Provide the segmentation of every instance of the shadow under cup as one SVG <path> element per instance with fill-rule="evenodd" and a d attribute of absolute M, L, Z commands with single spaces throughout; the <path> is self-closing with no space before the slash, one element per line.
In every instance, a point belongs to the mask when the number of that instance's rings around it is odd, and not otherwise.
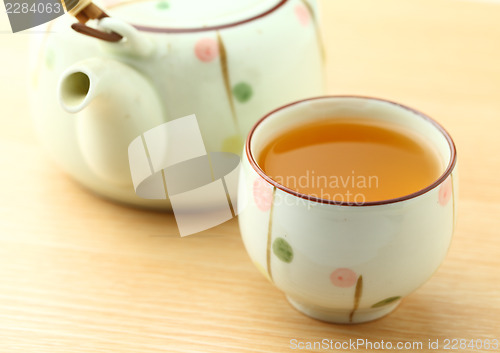
<path fill-rule="evenodd" d="M 259 270 L 284 293 L 295 308 L 314 318 L 335 323 L 360 323 L 380 318 L 396 308 L 401 299 L 415 290 L 432 276 L 442 262 L 449 247 L 455 223 L 455 208 L 457 193 L 456 150 L 451 137 L 438 123 L 421 113 L 393 102 L 373 98 L 346 96 L 331 96 L 314 98 L 289 104 L 272 112 L 260 120 L 249 134 L 243 155 L 239 185 L 239 224 L 244 244 L 250 257 Z M 422 135 L 435 150 L 442 163 L 442 173 L 436 181 L 418 192 L 394 199 L 358 204 L 321 199 L 306 195 L 287 188 L 268 177 L 257 163 L 260 153 L 275 137 L 307 122 L 346 116 L 374 119 L 406 127 Z"/>

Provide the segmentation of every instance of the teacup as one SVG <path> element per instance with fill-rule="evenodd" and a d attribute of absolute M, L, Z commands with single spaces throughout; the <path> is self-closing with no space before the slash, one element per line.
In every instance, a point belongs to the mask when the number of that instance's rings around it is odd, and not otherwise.
<path fill-rule="evenodd" d="M 240 207 L 239 224 L 245 247 L 255 265 L 274 285 L 284 292 L 291 305 L 306 315 L 325 321 L 339 323 L 361 323 L 379 318 L 393 311 L 402 299 L 427 281 L 440 266 L 448 250 L 455 225 L 457 190 L 456 149 L 450 135 L 435 121 L 420 112 L 396 103 L 380 99 L 349 96 L 328 96 L 295 102 L 277 109 L 262 118 L 252 129 L 247 139 L 243 155 L 239 185 L 239 197 Z M 414 193 L 394 199 L 356 204 L 350 204 L 314 197 L 291 190 L 269 177 L 257 163 L 260 154 L 269 141 L 294 126 L 335 116 L 355 116 L 384 121 L 408 128 L 423 135 L 433 147 L 441 160 L 443 167 L 441 175 L 430 185 Z"/>

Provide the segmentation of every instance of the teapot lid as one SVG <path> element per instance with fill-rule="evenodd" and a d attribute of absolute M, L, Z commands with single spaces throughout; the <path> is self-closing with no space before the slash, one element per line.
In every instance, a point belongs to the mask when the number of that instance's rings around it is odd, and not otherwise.
<path fill-rule="evenodd" d="M 273 11 L 284 4 L 287 0 L 134 0 L 122 1 L 104 0 L 100 3 L 107 9 L 109 14 L 135 25 L 141 29 L 162 32 L 191 31 L 206 30 L 223 27 L 228 27 L 258 18 Z"/>

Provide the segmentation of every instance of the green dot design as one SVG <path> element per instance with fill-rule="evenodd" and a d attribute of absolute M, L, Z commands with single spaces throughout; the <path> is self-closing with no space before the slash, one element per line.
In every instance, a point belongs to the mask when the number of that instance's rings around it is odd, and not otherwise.
<path fill-rule="evenodd" d="M 282 261 L 286 263 L 291 263 L 293 259 L 293 255 L 294 256 L 292 247 L 290 245 L 284 238 L 279 237 L 278 236 L 273 243 L 272 248 L 274 254 Z"/>
<path fill-rule="evenodd" d="M 384 306 L 389 304 L 402 298 L 400 297 L 402 296 L 393 296 L 380 301 L 376 303 L 371 306 L 372 308 L 376 308 Z"/>
<path fill-rule="evenodd" d="M 160 10 L 165 10 L 169 8 L 170 6 L 168 2 L 166 1 L 160 1 L 156 4 L 156 8 Z"/>
<path fill-rule="evenodd" d="M 55 56 L 53 50 L 49 49 L 48 49 L 45 55 L 45 63 L 46 67 L 50 70 L 52 70 L 54 66 L 54 62 Z"/>
<path fill-rule="evenodd" d="M 241 82 L 234 86 L 232 91 L 233 95 L 238 102 L 243 103 L 244 103 L 250 100 L 253 94 L 253 90 L 251 86 L 247 83 L 245 82 Z"/>
<path fill-rule="evenodd" d="M 241 155 L 244 142 L 243 138 L 239 135 L 234 135 L 224 140 L 222 146 L 222 152 L 228 152 L 233 153 L 239 155 Z"/>

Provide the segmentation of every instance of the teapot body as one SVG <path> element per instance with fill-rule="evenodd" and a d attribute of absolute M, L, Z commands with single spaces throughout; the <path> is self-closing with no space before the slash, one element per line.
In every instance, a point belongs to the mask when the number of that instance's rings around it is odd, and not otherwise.
<path fill-rule="evenodd" d="M 207 152 L 228 152 L 240 154 L 247 134 L 254 123 L 268 112 L 288 102 L 324 93 L 324 71 L 321 42 L 316 19 L 315 6 L 306 0 L 259 1 L 261 9 L 245 18 L 236 18 L 232 21 L 216 23 L 199 23 L 197 27 L 163 27 L 144 24 L 160 22 L 161 16 L 156 14 L 153 21 L 135 24 L 134 13 L 141 13 L 133 6 L 134 1 L 110 6 L 108 13 L 119 21 L 124 17 L 137 31 L 137 36 L 117 43 L 109 43 L 74 32 L 70 28 L 73 19 L 64 16 L 47 25 L 47 34 L 33 44 L 33 63 L 31 69 L 31 97 L 36 130 L 58 164 L 81 184 L 103 196 L 118 201 L 136 205 L 157 208 L 170 208 L 167 200 L 143 200 L 135 194 L 130 175 L 126 172 L 115 181 L 111 178 L 104 178 L 92 166 L 92 155 L 86 154 L 81 144 L 93 144 L 92 130 L 82 137 L 81 127 L 88 115 L 82 116 L 65 111 L 58 100 L 58 89 L 62 75 L 68 67 L 91 58 L 99 58 L 124 64 L 143 77 L 156 94 L 157 108 L 148 103 L 141 106 L 144 121 L 137 125 L 136 137 L 162 123 L 195 114 Z M 106 144 L 114 144 L 121 130 L 110 131 L 109 124 L 122 125 L 120 118 L 108 124 L 108 130 L 97 131 L 95 136 L 110 135 L 102 137 L 105 141 L 97 146 L 106 150 Z M 152 11 L 168 11 L 170 5 L 161 1 L 140 1 L 141 8 L 149 4 Z M 114 86 L 127 85 L 130 75 L 124 71 L 106 86 L 112 92 Z M 133 93 L 123 98 L 123 104 L 133 105 L 143 99 Z M 127 150 L 119 151 L 115 148 L 110 148 L 109 158 L 126 158 Z M 107 119 L 105 115 L 95 119 L 91 129 L 100 130 L 99 121 Z"/>

